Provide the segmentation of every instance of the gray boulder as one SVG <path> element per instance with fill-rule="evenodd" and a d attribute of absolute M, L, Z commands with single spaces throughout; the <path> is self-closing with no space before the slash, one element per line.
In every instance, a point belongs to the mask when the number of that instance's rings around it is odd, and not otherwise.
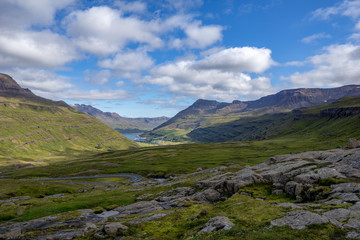
<path fill-rule="evenodd" d="M 333 219 L 339 221 L 344 222 L 348 220 L 350 216 L 350 210 L 342 208 L 337 209 L 331 210 L 329 211 L 324 213 L 323 216 L 328 217 L 326 218 Z"/>
<path fill-rule="evenodd" d="M 118 212 L 120 213 L 116 216 L 113 217 L 121 217 L 129 215 L 135 215 L 133 214 L 142 215 L 152 213 L 161 210 L 163 210 L 163 208 L 164 207 L 160 206 L 159 202 L 153 200 L 151 201 L 139 202 L 129 205 L 120 207 L 113 209 Z"/>
<path fill-rule="evenodd" d="M 199 232 L 209 233 L 216 230 L 229 230 L 236 225 L 232 223 L 227 217 L 223 216 L 218 216 L 212 218 L 203 226 L 201 231 Z"/>
<path fill-rule="evenodd" d="M 111 222 L 106 224 L 103 229 L 106 234 L 111 236 L 118 235 L 123 235 L 128 229 L 128 227 L 118 222 Z"/>
<path fill-rule="evenodd" d="M 284 226 L 288 225 L 289 226 L 293 229 L 305 229 L 308 225 L 317 224 L 324 224 L 330 222 L 327 218 L 322 216 L 318 214 L 303 210 L 297 210 L 289 212 L 288 211 L 287 215 L 282 218 L 271 221 L 271 225 L 274 226 Z"/>

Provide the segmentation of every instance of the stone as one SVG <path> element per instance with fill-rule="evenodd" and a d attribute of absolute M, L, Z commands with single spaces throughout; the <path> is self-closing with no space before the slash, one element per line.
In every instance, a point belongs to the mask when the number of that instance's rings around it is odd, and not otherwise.
<path fill-rule="evenodd" d="M 163 213 L 155 214 L 151 216 L 137 219 L 129 221 L 126 223 L 133 224 L 139 224 L 145 222 L 157 220 L 172 213 L 173 212 L 166 212 L 168 213 Z"/>
<path fill-rule="evenodd" d="M 104 227 L 104 232 L 108 235 L 112 236 L 117 235 L 123 235 L 128 229 L 128 227 L 118 222 L 110 222 L 112 223 L 107 223 Z"/>
<path fill-rule="evenodd" d="M 200 167 L 195 170 L 198 172 L 199 172 L 203 170 L 201 167 Z"/>
<path fill-rule="evenodd" d="M 136 199 L 136 201 L 142 201 L 146 200 L 154 195 L 152 194 L 145 194 L 138 196 Z"/>
<path fill-rule="evenodd" d="M 327 167 L 324 167 L 319 169 L 313 170 L 309 172 L 298 175 L 294 178 L 294 181 L 305 184 L 311 184 L 319 181 L 320 180 L 326 179 L 329 178 L 347 178 L 344 175 L 336 171 L 335 169 Z"/>
<path fill-rule="evenodd" d="M 360 233 L 356 232 L 348 232 L 346 236 L 346 238 L 351 239 L 360 239 Z"/>
<path fill-rule="evenodd" d="M 119 212 L 118 216 L 120 217 L 128 215 L 135 215 L 133 214 L 142 215 L 152 213 L 161 210 L 163 210 L 163 208 L 164 207 L 160 206 L 159 202 L 153 200 L 151 201 L 139 202 L 129 205 L 116 208 L 114 210 Z"/>
<path fill-rule="evenodd" d="M 288 211 L 287 215 L 282 218 L 271 221 L 271 225 L 274 226 L 284 226 L 288 225 L 289 226 L 293 229 L 305 229 L 308 225 L 317 224 L 324 224 L 330 222 L 327 218 L 322 216 L 318 214 L 303 210 L 297 210 L 289 212 Z"/>
<path fill-rule="evenodd" d="M 67 230 L 63 230 L 55 232 L 54 234 L 43 236 L 39 239 L 54 240 L 70 240 L 78 238 L 82 236 L 83 235 L 83 231 L 81 230 L 69 229 L 65 229 Z"/>
<path fill-rule="evenodd" d="M 333 188 L 332 193 L 336 192 L 347 193 L 359 193 L 360 188 L 360 184 L 358 183 L 340 183 L 342 184 L 331 185 L 331 188 Z"/>
<path fill-rule="evenodd" d="M 212 217 L 205 225 L 204 224 L 200 232 L 209 233 L 216 230 L 229 230 L 236 225 L 232 223 L 227 217 L 223 216 Z"/>
<path fill-rule="evenodd" d="M 351 137 L 348 141 L 347 148 L 352 149 L 359 148 L 360 146 L 360 141 L 356 139 L 352 138 Z"/>
<path fill-rule="evenodd" d="M 96 215 L 102 218 L 106 218 L 117 215 L 120 213 L 117 211 L 112 210 L 110 211 L 104 211 L 100 214 L 98 214 Z"/>
<path fill-rule="evenodd" d="M 217 191 L 213 189 L 209 188 L 202 192 L 197 193 L 194 197 L 194 199 L 201 201 L 214 202 L 219 201 L 221 198 L 221 194 Z"/>
<path fill-rule="evenodd" d="M 21 228 L 15 227 L 17 228 L 0 229 L 0 239 L 18 239 L 22 233 L 22 232 Z"/>
<path fill-rule="evenodd" d="M 360 230 L 360 219 L 358 218 L 350 218 L 347 224 L 345 224 L 345 227 L 349 228 L 353 228 L 357 230 Z"/>
<path fill-rule="evenodd" d="M 277 205 L 284 208 L 298 209 L 302 209 L 302 207 L 294 203 L 278 203 Z"/>
<path fill-rule="evenodd" d="M 94 223 L 89 222 L 87 223 L 86 223 L 84 231 L 84 232 L 88 233 L 86 232 L 92 231 L 98 228 L 97 227 Z"/>
<path fill-rule="evenodd" d="M 354 193 L 335 193 L 330 195 L 331 197 L 335 197 L 334 196 L 346 202 L 349 202 L 354 203 L 360 201 L 359 197 Z"/>
<path fill-rule="evenodd" d="M 323 213 L 323 217 L 324 216 L 330 219 L 334 219 L 341 222 L 345 222 L 349 219 L 350 215 L 350 210 L 342 208 L 337 208 L 339 209 L 334 209 L 327 212 Z"/>

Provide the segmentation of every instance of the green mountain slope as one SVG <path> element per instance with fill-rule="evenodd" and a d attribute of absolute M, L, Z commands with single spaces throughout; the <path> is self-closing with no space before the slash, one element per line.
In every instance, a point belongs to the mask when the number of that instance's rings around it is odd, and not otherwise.
<path fill-rule="evenodd" d="M 294 109 L 304 107 L 309 107 L 321 104 L 334 102 L 338 99 L 348 96 L 355 96 L 360 95 L 360 85 L 349 85 L 344 87 L 325 89 L 309 88 L 284 90 L 276 94 L 267 96 L 254 101 L 234 101 L 231 103 L 225 103 L 207 100 L 198 100 L 192 105 L 186 109 L 180 112 L 175 116 L 152 131 L 143 134 L 143 136 L 151 140 L 184 141 L 201 141 L 205 142 L 210 141 L 223 141 L 222 134 L 228 135 L 228 132 L 216 133 L 219 138 L 215 139 L 215 135 L 210 137 L 208 140 L 206 136 L 201 137 L 201 132 L 205 129 L 209 131 L 214 128 L 227 123 L 231 125 L 234 121 L 238 121 L 238 124 L 244 124 L 250 119 L 259 117 L 264 120 L 265 126 L 267 117 L 264 114 L 285 113 L 289 112 Z M 261 127 L 258 121 L 256 126 L 246 126 L 252 128 Z M 231 131 L 231 128 L 222 130 Z"/>
<path fill-rule="evenodd" d="M 127 149 L 133 147 L 138 147 L 136 143 L 126 138 L 122 135 L 93 117 L 79 112 L 61 101 L 53 101 L 36 96 L 29 90 L 22 89 L 12 78 L 4 74 L 0 74 L 0 159 L 8 158 L 27 159 L 39 159 L 47 157 L 72 154 L 83 153 L 87 151 L 94 152 L 119 149 Z"/>
<path fill-rule="evenodd" d="M 332 138 L 333 139 L 338 138 L 344 141 L 350 137 L 356 137 L 360 136 L 360 96 L 342 98 L 333 103 L 306 108 L 300 108 L 288 113 L 267 114 L 262 116 L 242 118 L 228 123 L 218 124 L 208 127 L 195 129 L 187 135 L 194 141 L 203 142 L 245 141 L 292 137 L 302 139 L 324 140 Z"/>
<path fill-rule="evenodd" d="M 154 128 L 165 122 L 170 119 L 167 117 L 145 118 L 129 118 L 123 117 L 113 112 L 104 112 L 100 110 L 89 105 L 80 104 L 70 105 L 79 111 L 90 115 L 95 117 L 104 123 L 121 133 L 139 132 L 152 130 Z"/>

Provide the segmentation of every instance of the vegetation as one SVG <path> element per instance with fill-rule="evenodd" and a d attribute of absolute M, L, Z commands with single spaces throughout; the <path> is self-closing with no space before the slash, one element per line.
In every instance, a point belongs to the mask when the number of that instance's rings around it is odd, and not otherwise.
<path fill-rule="evenodd" d="M 21 160 L 37 160 L 49 157 L 58 156 L 67 156 L 105 151 L 110 151 L 116 149 L 127 149 L 133 147 L 137 147 L 137 144 L 118 133 L 114 130 L 92 117 L 81 113 L 67 106 L 60 106 L 55 103 L 49 105 L 48 102 L 42 103 L 19 98 L 1 98 L 0 101 L 0 152 L 3 158 L 13 158 Z"/>

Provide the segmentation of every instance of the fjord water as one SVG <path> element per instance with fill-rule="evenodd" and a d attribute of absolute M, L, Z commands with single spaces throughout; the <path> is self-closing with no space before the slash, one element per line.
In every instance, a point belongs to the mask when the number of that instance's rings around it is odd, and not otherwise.
<path fill-rule="evenodd" d="M 135 141 L 139 141 L 141 139 L 140 135 L 144 132 L 137 132 L 135 133 L 123 133 L 124 136 L 131 140 Z"/>

